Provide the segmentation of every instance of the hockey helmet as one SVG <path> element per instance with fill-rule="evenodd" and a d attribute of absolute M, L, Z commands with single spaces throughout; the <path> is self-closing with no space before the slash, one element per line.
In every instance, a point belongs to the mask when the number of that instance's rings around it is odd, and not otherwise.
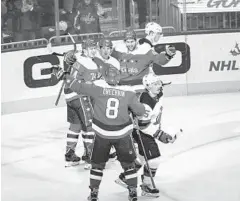
<path fill-rule="evenodd" d="M 144 86 L 146 89 L 150 89 L 152 86 L 152 84 L 159 84 L 159 86 L 157 87 L 162 88 L 163 84 L 162 86 L 162 80 L 161 82 L 160 76 L 158 76 L 153 73 L 148 73 L 150 74 L 145 75 L 142 80 L 142 82 Z"/>
<path fill-rule="evenodd" d="M 136 32 L 132 29 L 130 29 L 126 31 L 125 34 L 124 41 L 125 39 L 125 41 L 129 39 L 133 39 L 136 40 L 137 39 L 136 34 Z"/>
<path fill-rule="evenodd" d="M 118 69 L 111 65 L 110 66 L 105 72 L 105 81 L 110 85 L 117 85 L 119 83 L 120 79 L 120 73 Z"/>
<path fill-rule="evenodd" d="M 154 22 L 150 22 L 146 24 L 145 28 L 145 32 L 148 36 L 151 32 L 156 33 L 162 33 L 162 27 L 158 24 Z"/>
<path fill-rule="evenodd" d="M 96 45 L 97 45 L 95 41 L 91 39 L 86 39 L 88 40 L 83 41 L 82 45 L 82 49 L 86 49 L 90 47 L 96 47 Z"/>
<path fill-rule="evenodd" d="M 98 45 L 100 48 L 104 47 L 108 47 L 112 48 L 113 46 L 113 44 L 111 40 L 110 39 L 106 39 L 105 38 L 101 39 L 98 43 Z"/>

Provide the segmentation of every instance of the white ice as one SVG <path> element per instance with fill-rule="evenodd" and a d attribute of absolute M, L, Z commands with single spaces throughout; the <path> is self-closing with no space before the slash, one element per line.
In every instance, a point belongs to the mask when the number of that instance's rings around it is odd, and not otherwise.
<path fill-rule="evenodd" d="M 181 97 L 167 97 L 164 102 L 163 129 L 170 125 L 184 129 L 184 134 L 172 145 L 159 144 L 162 155 L 162 160 L 156 178 L 156 183 L 161 191 L 161 195 L 158 199 L 140 197 L 139 200 L 180 201 L 240 201 L 240 93 L 227 94 L 221 94 Z M 80 201 L 85 200 L 89 194 L 89 171 L 84 170 L 82 165 L 71 168 L 64 168 L 65 137 L 68 125 L 66 121 L 66 107 L 53 109 L 6 115 L 2 116 L 2 201 Z M 115 162 L 107 164 L 100 190 L 99 201 L 127 201 L 127 191 L 113 182 L 121 171 L 119 163 Z M 77 153 L 81 155 L 82 151 L 82 143 L 80 139 Z"/>

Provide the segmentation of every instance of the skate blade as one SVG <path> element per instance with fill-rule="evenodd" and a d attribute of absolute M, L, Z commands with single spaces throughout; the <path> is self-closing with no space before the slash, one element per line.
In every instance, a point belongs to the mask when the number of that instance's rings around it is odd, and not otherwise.
<path fill-rule="evenodd" d="M 158 198 L 160 196 L 159 193 L 154 194 L 146 192 L 143 192 L 143 190 L 141 195 L 145 197 Z"/>
<path fill-rule="evenodd" d="M 84 167 L 85 170 L 90 170 L 92 166 L 90 165 L 92 164 L 85 164 Z"/>
<path fill-rule="evenodd" d="M 76 166 L 80 164 L 80 162 L 65 162 L 65 167 L 71 167 Z"/>
<path fill-rule="evenodd" d="M 91 197 L 90 196 L 86 199 L 89 201 L 92 201 Z M 95 199 L 94 200 L 94 201 L 98 201 L 100 199 L 97 198 Z"/>
<path fill-rule="evenodd" d="M 121 181 L 120 179 L 116 179 L 115 182 L 116 183 L 123 187 L 124 188 L 128 189 L 128 185 Z"/>

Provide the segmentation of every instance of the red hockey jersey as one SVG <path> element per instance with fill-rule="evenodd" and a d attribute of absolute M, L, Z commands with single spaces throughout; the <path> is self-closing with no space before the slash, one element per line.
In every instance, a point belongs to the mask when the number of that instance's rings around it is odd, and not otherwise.
<path fill-rule="evenodd" d="M 92 128 L 95 130 L 96 134 L 100 135 L 106 138 L 120 138 L 126 135 L 131 134 L 133 127 L 132 121 L 129 115 L 129 109 L 134 113 L 139 116 L 143 115 L 145 113 L 145 109 L 143 105 L 139 102 L 135 93 L 130 91 L 123 90 L 118 86 L 111 86 L 107 84 L 104 80 L 99 80 L 98 83 L 93 84 L 89 84 L 81 83 L 75 79 L 71 84 L 70 88 L 75 92 L 79 94 L 84 94 L 93 98 L 94 102 L 94 115 L 92 124 Z"/>
<path fill-rule="evenodd" d="M 71 71 L 71 75 L 75 78 L 79 80 L 81 80 L 85 82 L 91 82 L 97 79 L 100 79 L 101 75 L 99 68 L 99 66 L 94 62 L 92 58 L 87 57 L 83 56 L 77 56 L 77 62 L 75 62 L 73 66 Z M 66 101 L 70 101 L 78 98 L 80 96 L 74 92 L 70 89 L 69 88 L 65 88 L 64 90 Z"/>
<path fill-rule="evenodd" d="M 145 75 L 149 73 L 149 70 L 150 64 L 155 63 L 162 65 L 166 64 L 168 61 L 164 53 L 157 54 L 154 54 L 152 50 L 151 50 L 146 53 L 148 54 L 136 54 L 136 55 L 118 52 L 119 51 L 113 51 L 112 56 L 119 60 L 120 64 L 121 72 L 121 77 L 120 84 L 123 85 L 135 85 L 142 84 L 142 79 Z"/>

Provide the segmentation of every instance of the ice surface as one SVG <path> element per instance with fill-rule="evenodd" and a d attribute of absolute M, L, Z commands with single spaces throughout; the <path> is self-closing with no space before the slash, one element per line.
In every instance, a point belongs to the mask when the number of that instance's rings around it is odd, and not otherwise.
<path fill-rule="evenodd" d="M 172 145 L 159 144 L 162 156 L 155 182 L 161 191 L 161 197 L 156 199 L 139 197 L 139 200 L 180 201 L 240 201 L 240 195 L 240 93 L 222 94 L 182 97 L 169 97 L 164 99 L 163 129 L 174 126 L 184 129 L 184 134 Z M 71 168 L 64 168 L 65 137 L 68 126 L 66 119 L 66 107 L 53 109 L 6 115 L 2 116 L 2 201 L 79 201 L 86 200 L 89 193 L 89 171 L 84 170 L 82 165 Z M 121 171 L 119 163 L 115 162 L 107 164 L 100 190 L 99 201 L 127 201 L 127 191 L 113 182 Z M 80 156 L 82 152 L 82 143 L 80 139 L 77 152 Z"/>

